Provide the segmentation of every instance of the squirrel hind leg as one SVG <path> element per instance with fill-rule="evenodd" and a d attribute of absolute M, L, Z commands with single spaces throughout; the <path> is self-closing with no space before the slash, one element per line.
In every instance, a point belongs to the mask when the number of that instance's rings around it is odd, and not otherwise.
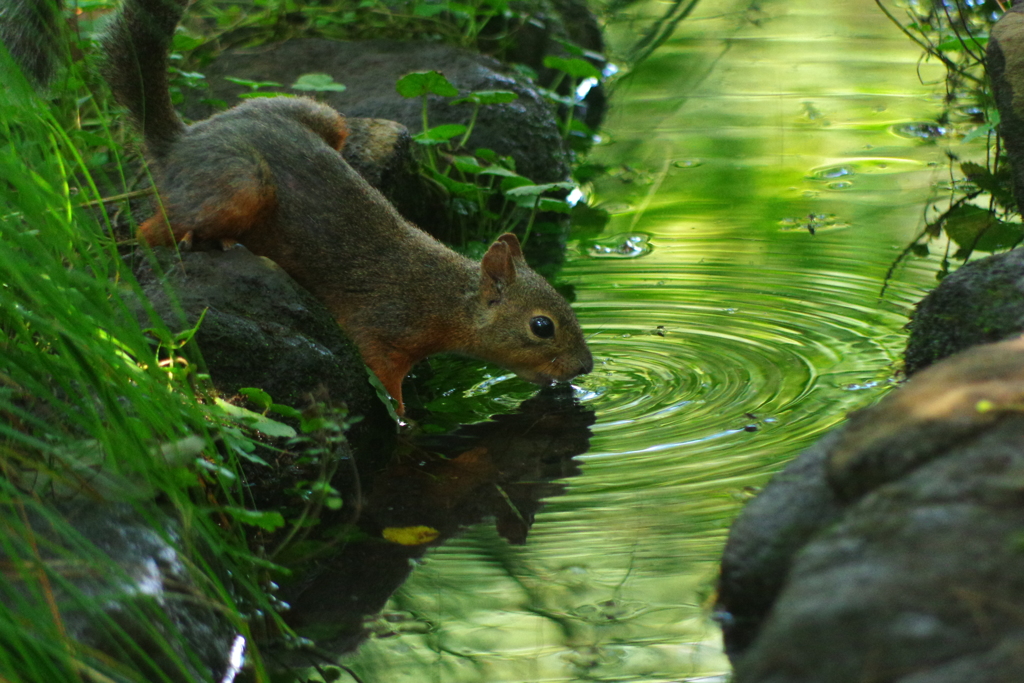
<path fill-rule="evenodd" d="M 182 233 L 171 226 L 165 213 L 161 212 L 142 223 L 138 230 L 137 238 L 145 242 L 152 247 L 161 246 L 170 247 L 176 244 L 182 251 L 192 251 L 194 236 L 194 230 L 187 230 Z"/>
<path fill-rule="evenodd" d="M 232 246 L 243 239 L 244 234 L 251 229 L 268 222 L 277 206 L 277 195 L 275 186 L 269 177 L 269 170 L 264 168 L 258 169 L 267 173 L 258 172 L 245 179 L 236 178 L 226 180 L 224 189 L 203 203 L 196 217 L 196 222 L 200 229 L 202 240 L 218 240 L 224 246 Z"/>
<path fill-rule="evenodd" d="M 169 222 L 165 213 L 162 211 L 143 222 L 138 229 L 137 236 L 139 240 L 144 241 L 151 246 L 172 246 L 180 241 L 177 235 Z"/>
<path fill-rule="evenodd" d="M 152 246 L 169 246 L 177 242 L 189 249 L 193 242 L 217 242 L 222 249 L 227 249 L 242 241 L 246 232 L 269 221 L 277 207 L 277 192 L 266 163 L 262 161 L 247 172 L 223 174 L 215 183 L 197 187 L 185 186 L 172 187 L 161 193 L 163 211 L 140 225 L 139 236 Z"/>

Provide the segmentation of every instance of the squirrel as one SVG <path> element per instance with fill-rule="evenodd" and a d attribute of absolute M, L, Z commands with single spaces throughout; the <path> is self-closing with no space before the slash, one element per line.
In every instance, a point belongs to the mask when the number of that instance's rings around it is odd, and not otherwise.
<path fill-rule="evenodd" d="M 396 209 L 346 162 L 341 153 L 348 132 L 343 115 L 313 99 L 284 97 L 252 99 L 191 125 L 185 125 L 174 110 L 169 94 L 168 65 L 171 38 L 189 0 L 126 0 L 103 38 L 104 75 L 115 97 L 139 129 L 158 196 L 158 211 L 140 226 L 139 236 L 152 246 L 199 241 L 220 242 L 225 248 L 236 243 L 272 260 L 325 304 L 403 413 L 402 382 L 415 363 L 436 353 L 453 352 L 476 357 L 514 371 L 518 376 L 543 386 L 592 371 L 593 359 L 572 309 L 550 284 L 528 266 L 516 235 L 504 233 L 493 242 L 479 263 L 457 253 L 403 218 Z"/>
<path fill-rule="evenodd" d="M 10 54 L 14 63 L 37 89 L 45 89 L 58 71 L 69 59 L 70 47 L 67 41 L 68 28 L 63 19 L 64 0 L 0 0 L 0 41 Z M 6 66 L 0 59 L 0 73 L 4 72 Z"/>

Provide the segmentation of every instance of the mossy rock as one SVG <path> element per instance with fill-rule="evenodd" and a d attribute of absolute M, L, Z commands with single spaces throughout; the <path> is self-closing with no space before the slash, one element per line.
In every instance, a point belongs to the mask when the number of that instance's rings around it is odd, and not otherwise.
<path fill-rule="evenodd" d="M 366 368 L 357 350 L 323 305 L 270 260 L 256 256 L 240 245 L 226 251 L 185 252 L 178 255 L 167 249 L 159 250 L 157 263 L 142 259 L 135 271 L 143 291 L 156 312 L 174 332 L 187 330 L 203 318 L 195 338 L 216 388 L 229 396 L 244 387 L 258 387 L 269 393 L 275 402 L 305 408 L 312 396 L 345 402 L 351 413 L 365 418 L 357 427 L 358 436 L 373 434 L 376 442 L 381 435 L 393 435 L 394 427 L 369 380 Z"/>
<path fill-rule="evenodd" d="M 940 360 L 974 345 L 999 341 L 1024 333 L 1024 250 L 1019 249 L 988 257 L 968 264 L 949 276 L 918 305 L 909 324 L 910 334 L 905 355 L 905 371 L 910 375 Z"/>

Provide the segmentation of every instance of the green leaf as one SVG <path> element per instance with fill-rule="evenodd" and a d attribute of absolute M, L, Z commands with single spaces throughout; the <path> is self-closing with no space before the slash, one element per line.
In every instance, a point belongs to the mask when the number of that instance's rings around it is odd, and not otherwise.
<path fill-rule="evenodd" d="M 280 512 L 272 511 L 262 512 L 234 506 L 224 506 L 221 510 L 229 515 L 237 521 L 252 526 L 256 526 L 268 531 L 274 531 L 284 526 L 286 522 Z"/>
<path fill-rule="evenodd" d="M 225 77 L 225 80 L 229 82 L 247 87 L 254 91 L 265 87 L 282 87 L 282 84 L 272 81 L 257 81 L 244 79 L 233 77 Z"/>
<path fill-rule="evenodd" d="M 331 75 L 323 73 L 311 73 L 300 76 L 292 85 L 292 89 L 304 91 L 328 92 L 341 92 L 346 90 L 346 86 L 335 81 Z"/>
<path fill-rule="evenodd" d="M 328 425 L 328 419 L 319 416 L 307 417 L 303 416 L 301 423 L 301 428 L 302 432 L 307 434 L 323 430 Z"/>
<path fill-rule="evenodd" d="M 578 79 L 593 78 L 599 80 L 601 79 L 601 72 L 589 62 L 580 58 L 572 58 L 568 59 L 552 55 L 548 55 L 544 60 L 544 66 L 562 71 L 572 77 Z"/>
<path fill-rule="evenodd" d="M 981 190 L 990 193 L 994 199 L 1004 207 L 1014 207 L 1015 203 L 1012 190 L 1012 179 L 1005 164 L 994 174 L 985 166 L 972 162 L 962 162 L 961 170 L 965 177 Z"/>
<path fill-rule="evenodd" d="M 287 93 L 279 92 L 260 91 L 256 92 L 252 92 L 242 93 L 238 95 L 238 99 L 274 98 L 280 97 L 285 98 L 294 98 L 294 95 Z"/>
<path fill-rule="evenodd" d="M 476 9 L 470 5 L 454 2 L 448 2 L 448 10 L 457 16 L 468 17 L 472 17 L 476 15 Z"/>
<path fill-rule="evenodd" d="M 975 245 L 975 250 L 990 253 L 1011 248 L 1020 243 L 1024 237 L 1024 224 L 996 220 L 992 226 L 980 237 Z"/>
<path fill-rule="evenodd" d="M 485 170 L 485 167 L 481 165 L 477 159 L 471 156 L 457 156 L 452 159 L 452 163 L 455 167 L 455 168 L 464 173 L 478 174 Z"/>
<path fill-rule="evenodd" d="M 544 193 L 558 189 L 570 190 L 574 188 L 574 184 L 570 182 L 559 182 L 536 185 L 524 185 L 510 189 L 505 191 L 506 196 L 512 197 L 533 196 L 538 196 Z"/>
<path fill-rule="evenodd" d="M 478 158 L 491 164 L 497 163 L 499 158 L 496 152 L 487 148 L 478 148 L 474 151 L 474 155 Z"/>
<path fill-rule="evenodd" d="M 555 91 L 549 89 L 538 87 L 537 89 L 544 98 L 554 103 L 569 107 L 575 106 L 576 101 L 573 95 L 562 95 Z"/>
<path fill-rule="evenodd" d="M 439 4 L 419 2 L 415 4 L 413 11 L 414 15 L 422 17 L 432 17 L 447 11 L 448 8 L 446 4 Z"/>
<path fill-rule="evenodd" d="M 240 428 L 223 425 L 219 431 L 224 443 L 228 446 L 229 450 L 239 457 L 259 465 L 268 466 L 267 462 L 257 455 L 255 453 L 256 448 L 255 444 Z"/>
<path fill-rule="evenodd" d="M 420 144 L 427 145 L 437 145 L 445 143 L 453 138 L 463 134 L 467 129 L 466 125 L 458 124 L 443 124 L 429 129 L 413 136 L 413 140 Z"/>
<path fill-rule="evenodd" d="M 585 53 L 583 48 L 567 40 L 555 38 L 558 44 L 567 52 L 571 55 L 577 57 L 582 57 Z"/>
<path fill-rule="evenodd" d="M 947 39 L 935 46 L 936 50 L 941 52 L 974 50 L 983 53 L 989 40 L 987 36 L 978 37 L 970 36 L 965 39 L 961 39 L 958 35 Z"/>
<path fill-rule="evenodd" d="M 537 205 L 538 210 L 545 212 L 551 212 L 569 214 L 571 210 L 571 206 L 566 201 L 559 199 L 541 197 Z"/>
<path fill-rule="evenodd" d="M 951 212 L 945 221 L 944 228 L 948 237 L 961 247 L 972 247 L 974 243 L 981 234 L 990 227 L 994 218 L 991 213 L 979 207 L 972 205 L 964 205 Z"/>
<path fill-rule="evenodd" d="M 477 91 L 451 102 L 452 105 L 463 103 L 470 103 L 478 105 L 488 105 L 509 103 L 518 99 L 518 94 L 512 91 L 496 90 L 490 90 L 488 91 Z"/>
<path fill-rule="evenodd" d="M 610 220 L 610 214 L 607 210 L 597 207 L 592 207 L 582 201 L 571 208 L 572 236 L 579 238 L 594 238 L 601 234 Z"/>
<path fill-rule="evenodd" d="M 200 46 L 205 42 L 204 39 L 186 34 L 181 32 L 176 32 L 173 37 L 171 49 L 176 52 L 189 52 Z"/>
<path fill-rule="evenodd" d="M 537 185 L 532 184 L 520 185 L 503 191 L 505 196 L 513 201 L 516 205 L 526 209 L 536 209 L 544 211 L 556 211 L 562 213 L 568 213 L 570 209 L 569 205 L 562 200 L 551 198 L 542 198 L 541 194 L 557 189 L 570 189 L 575 186 L 569 182 L 560 182 Z"/>
<path fill-rule="evenodd" d="M 1002 221 L 983 208 L 972 205 L 963 205 L 950 214 L 944 224 L 945 233 L 968 254 L 972 250 L 991 252 L 1008 248 L 1019 242 L 1024 234 L 1024 226 L 1019 223 L 1010 223 Z"/>
<path fill-rule="evenodd" d="M 215 402 L 229 419 L 249 427 L 268 436 L 275 437 L 294 438 L 297 433 L 292 427 L 267 417 L 261 414 L 229 403 L 218 397 Z"/>
<path fill-rule="evenodd" d="M 505 177 L 501 182 L 501 191 L 506 194 L 515 189 L 528 186 L 534 186 L 530 180 L 522 176 L 516 175 Z"/>
<path fill-rule="evenodd" d="M 283 417 L 291 419 L 301 419 L 302 415 L 302 412 L 290 406 L 279 404 L 273 404 L 269 406 L 269 410 L 282 416 Z"/>
<path fill-rule="evenodd" d="M 245 397 L 250 401 L 256 405 L 262 410 L 268 410 L 272 404 L 272 400 L 269 394 L 265 391 L 259 388 L 252 387 L 240 388 L 238 393 Z"/>
<path fill-rule="evenodd" d="M 986 123 L 976 127 L 965 135 L 961 141 L 962 145 L 968 143 L 980 137 L 986 136 L 993 131 L 993 125 Z"/>
<path fill-rule="evenodd" d="M 199 458 L 194 461 L 195 466 L 213 473 L 225 480 L 229 482 L 236 480 L 237 476 L 235 472 L 219 464 L 202 458 Z"/>
<path fill-rule="evenodd" d="M 426 71 L 424 72 L 413 72 L 402 77 L 396 84 L 396 89 L 402 97 L 410 98 L 421 97 L 432 94 L 448 97 L 458 96 L 459 92 L 447 79 L 444 75 L 436 71 Z"/>
<path fill-rule="evenodd" d="M 529 183 L 529 181 L 513 171 L 507 169 L 499 166 L 493 166 L 493 165 L 483 169 L 480 173 L 482 175 L 491 175 L 500 176 L 508 178 L 522 178 Z"/>
<path fill-rule="evenodd" d="M 425 169 L 430 172 L 431 177 L 441 185 L 453 195 L 460 197 L 475 198 L 484 189 L 474 184 L 458 181 L 446 176 L 439 172 L 429 169 Z"/>
<path fill-rule="evenodd" d="M 397 415 L 392 398 L 383 385 L 379 378 L 371 371 L 367 368 L 368 380 L 374 389 L 378 397 L 384 405 L 393 421 L 400 424 L 404 421 Z"/>

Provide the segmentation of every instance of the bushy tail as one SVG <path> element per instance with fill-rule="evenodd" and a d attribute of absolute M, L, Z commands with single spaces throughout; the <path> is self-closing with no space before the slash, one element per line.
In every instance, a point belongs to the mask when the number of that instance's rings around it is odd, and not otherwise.
<path fill-rule="evenodd" d="M 47 87 L 57 67 L 66 60 L 68 49 L 62 17 L 63 4 L 61 0 L 0 0 L 0 40 L 7 48 L 15 62 L 38 87 Z"/>
<path fill-rule="evenodd" d="M 170 46 L 175 29 L 186 9 L 189 0 L 124 0 L 124 3 L 102 41 L 105 57 L 104 74 L 117 101 L 128 109 L 131 116 L 143 135 L 149 154 L 157 158 L 163 156 L 169 146 L 184 130 L 184 126 L 174 110 L 169 93 L 168 67 Z"/>

